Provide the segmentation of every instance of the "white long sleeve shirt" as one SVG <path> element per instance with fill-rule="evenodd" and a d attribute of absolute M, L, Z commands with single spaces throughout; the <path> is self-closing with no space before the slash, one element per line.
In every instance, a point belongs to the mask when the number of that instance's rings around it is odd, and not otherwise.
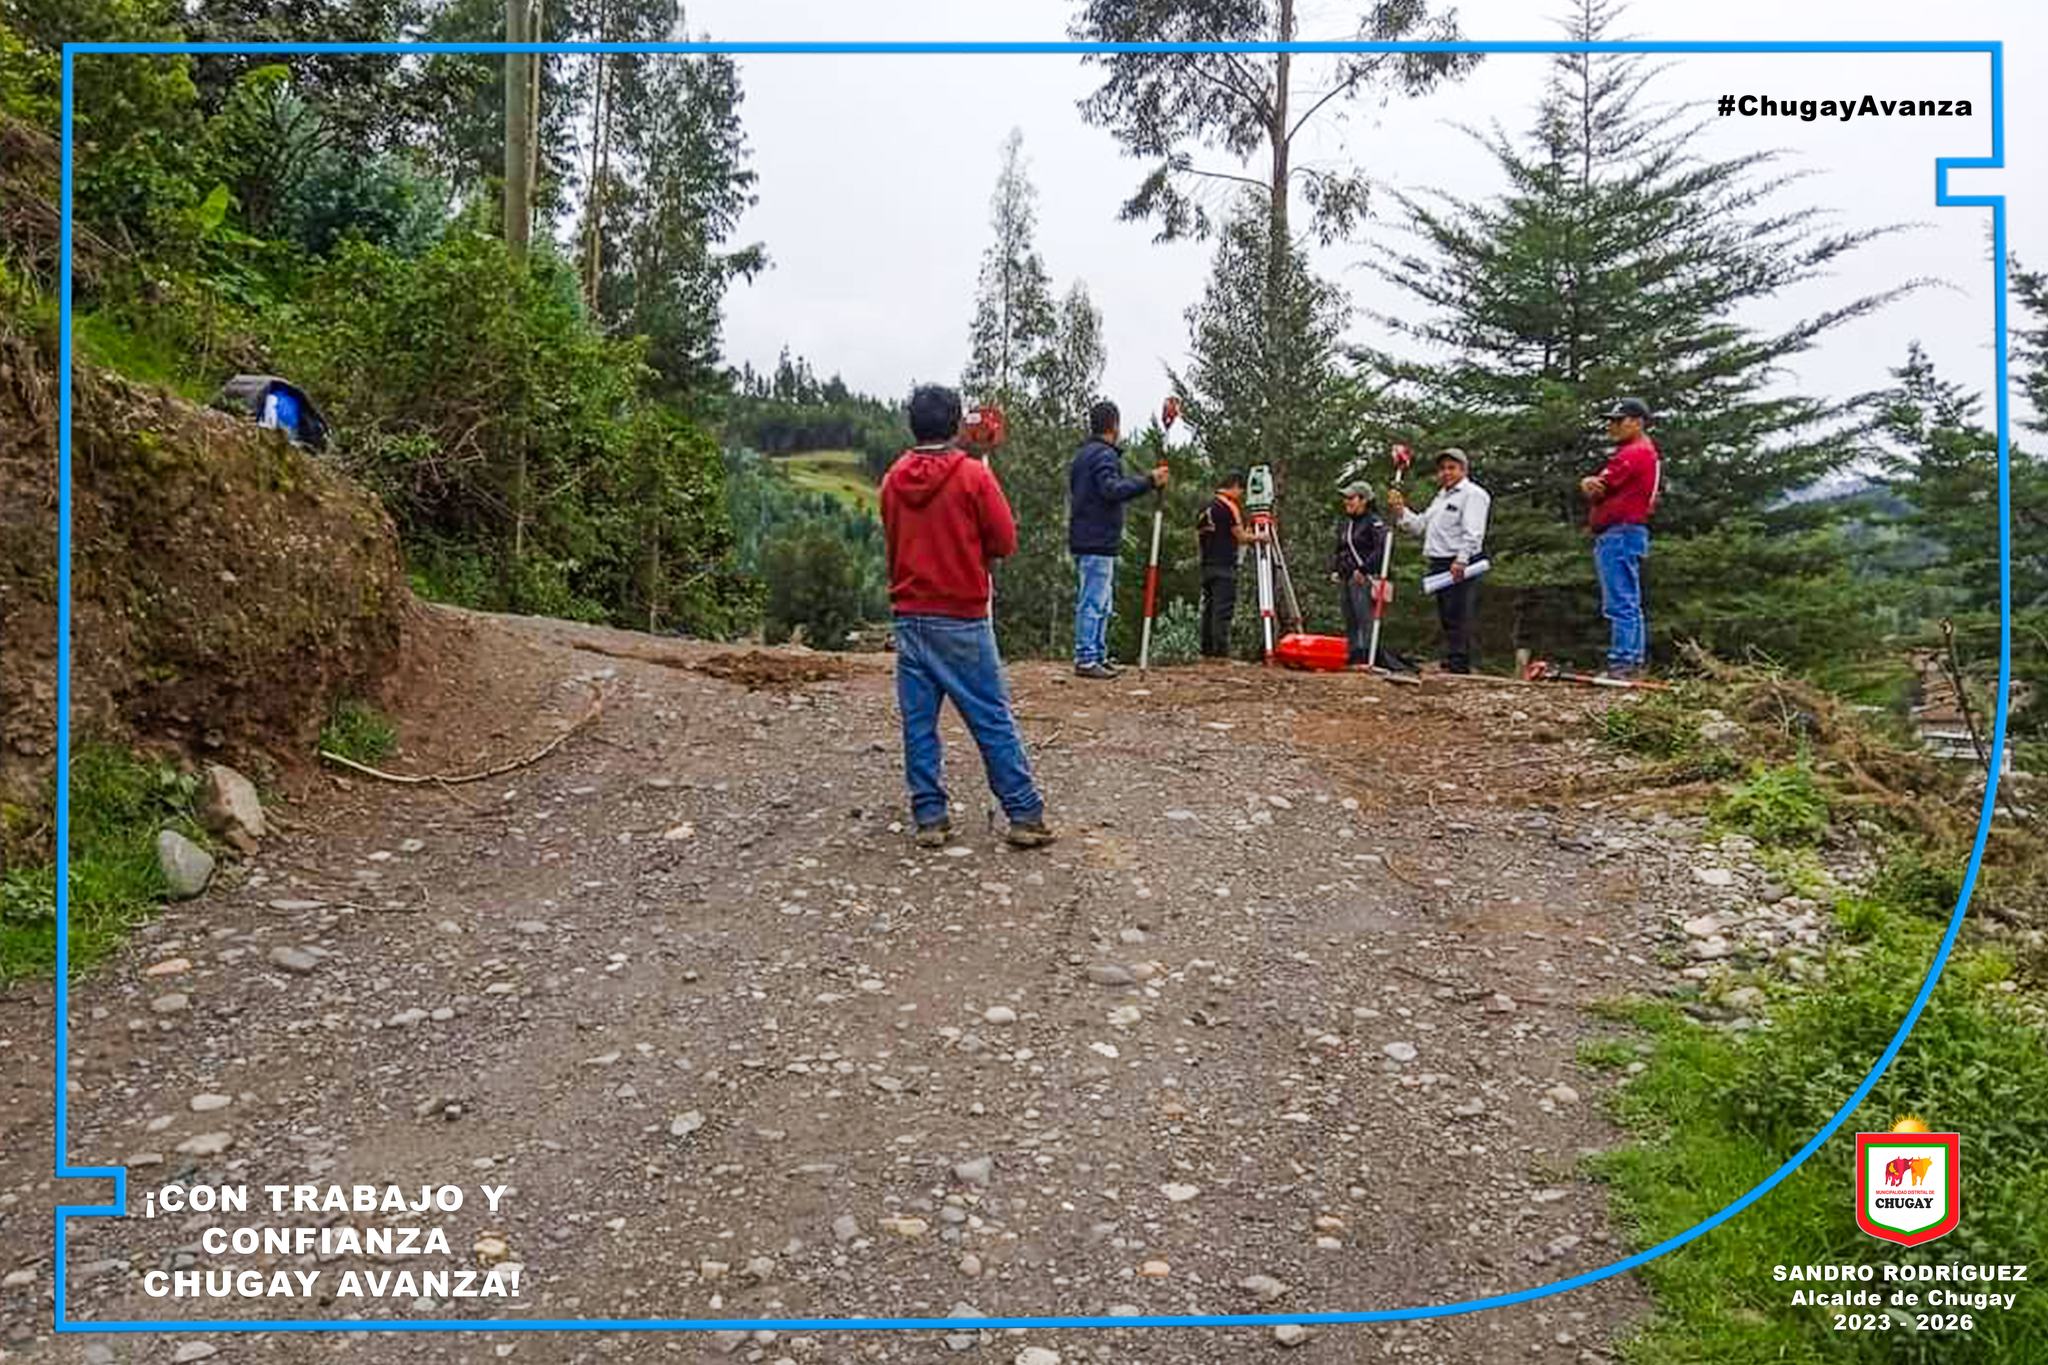
<path fill-rule="evenodd" d="M 1459 560 L 1469 563 L 1481 556 L 1490 512 L 1490 494 L 1467 477 L 1448 490 L 1439 490 L 1425 510 L 1419 513 L 1412 508 L 1404 509 L 1397 522 L 1403 530 L 1422 537 L 1425 557 Z"/>

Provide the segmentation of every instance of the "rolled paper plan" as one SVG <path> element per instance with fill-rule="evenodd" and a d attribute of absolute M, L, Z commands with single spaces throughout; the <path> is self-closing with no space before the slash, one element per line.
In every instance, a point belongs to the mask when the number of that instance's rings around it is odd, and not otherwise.
<path fill-rule="evenodd" d="M 1422 587 L 1426 594 L 1434 595 L 1452 584 L 1453 580 L 1451 573 L 1447 570 L 1439 573 L 1425 576 L 1422 580 Z M 1484 576 L 1490 565 L 1490 559 L 1483 557 L 1468 564 L 1464 576 L 1468 580 Z"/>

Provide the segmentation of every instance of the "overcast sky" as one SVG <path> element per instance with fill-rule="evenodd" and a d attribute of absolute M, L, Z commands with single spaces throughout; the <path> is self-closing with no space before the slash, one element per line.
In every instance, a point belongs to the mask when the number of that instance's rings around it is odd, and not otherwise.
<path fill-rule="evenodd" d="M 1164 392 L 1163 366 L 1185 363 L 1187 306 L 1201 294 L 1212 247 L 1202 243 L 1154 244 L 1150 227 L 1116 219 L 1141 170 L 1074 107 L 1102 74 L 1076 57 L 765 55 L 740 58 L 759 203 L 744 220 L 741 239 L 764 242 L 774 267 L 727 296 L 726 349 L 731 359 L 770 365 L 784 344 L 863 390 L 894 397 L 915 380 L 958 381 L 1001 141 L 1018 127 L 1038 194 L 1038 244 L 1058 290 L 1081 278 L 1104 313 L 1110 362 L 1104 388 L 1130 412 L 1152 409 Z M 1779 147 L 1808 175 L 1782 202 L 1825 206 L 1843 229 L 1915 223 L 1757 311 L 1756 324 L 1784 323 L 1907 279 L 1932 276 L 1938 284 L 1829 336 L 1787 379 L 1808 391 L 1840 397 L 1877 387 L 1918 337 L 1945 373 L 1988 394 L 1993 378 L 1988 210 L 1935 207 L 1933 159 L 1989 151 L 1989 61 L 1980 55 L 1714 55 L 1669 58 L 1651 93 L 1682 116 L 1698 116 L 1723 92 L 1793 97 L 1970 98 L 1970 119 L 1860 119 L 1848 123 L 1735 117 L 1712 119 L 1701 151 L 1711 157 Z M 1636 0 L 1612 37 L 1659 39 L 2004 39 L 2009 159 L 2019 169 L 1956 175 L 1958 190 L 2008 194 L 2011 248 L 2024 261 L 2048 266 L 2048 179 L 2036 132 L 2048 124 L 2048 7 L 2011 0 L 1719 0 Z M 1482 196 L 1501 188 L 1494 164 L 1457 124 L 1527 126 L 1546 73 L 1547 57 L 1490 55 L 1471 75 L 1424 98 L 1353 110 L 1343 122 L 1323 123 L 1307 154 L 1323 164 L 1351 159 L 1385 186 Z M 847 0 L 696 0 L 687 13 L 690 30 L 723 39 L 1062 39 L 1075 4 L 1046 0 L 996 5 L 937 0 L 854 3 Z M 1315 252 L 1317 268 L 1346 286 L 1361 311 L 1404 306 L 1361 265 L 1400 239 L 1393 216 L 1380 214 L 1351 240 Z M 1465 36 L 1479 40 L 1556 38 L 1555 6 L 1529 0 L 1464 0 L 1457 7 Z M 1358 8 L 1329 0 L 1304 0 L 1302 39 L 1348 37 Z M 1375 339 L 1363 316 L 1353 335 Z"/>

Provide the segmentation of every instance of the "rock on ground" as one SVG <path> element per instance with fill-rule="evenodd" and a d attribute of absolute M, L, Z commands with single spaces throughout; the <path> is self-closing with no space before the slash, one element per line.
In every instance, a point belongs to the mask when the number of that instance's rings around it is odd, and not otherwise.
<path fill-rule="evenodd" d="M 260 840 L 269 832 L 264 810 L 255 786 L 239 772 L 222 764 L 208 764 L 204 771 L 198 806 L 201 821 L 213 833 L 226 836 L 238 833 L 252 840 Z"/>
<path fill-rule="evenodd" d="M 156 851 L 159 865 L 173 899 L 189 899 L 202 893 L 211 881 L 215 867 L 214 857 L 175 829 L 162 829 L 157 836 Z"/>

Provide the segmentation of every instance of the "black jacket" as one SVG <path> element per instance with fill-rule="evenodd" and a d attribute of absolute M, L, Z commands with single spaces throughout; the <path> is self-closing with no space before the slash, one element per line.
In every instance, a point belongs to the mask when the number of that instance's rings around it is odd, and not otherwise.
<path fill-rule="evenodd" d="M 1380 574 L 1387 528 L 1374 511 L 1368 511 L 1359 517 L 1342 516 L 1336 525 L 1329 569 L 1347 582 L 1354 571 L 1361 570 L 1370 578 Z"/>
<path fill-rule="evenodd" d="M 1147 475 L 1125 476 L 1122 471 L 1122 452 L 1117 446 L 1093 437 L 1079 449 L 1070 467 L 1070 552 L 1076 555 L 1117 555 L 1121 550 L 1124 504 L 1155 487 Z"/>

